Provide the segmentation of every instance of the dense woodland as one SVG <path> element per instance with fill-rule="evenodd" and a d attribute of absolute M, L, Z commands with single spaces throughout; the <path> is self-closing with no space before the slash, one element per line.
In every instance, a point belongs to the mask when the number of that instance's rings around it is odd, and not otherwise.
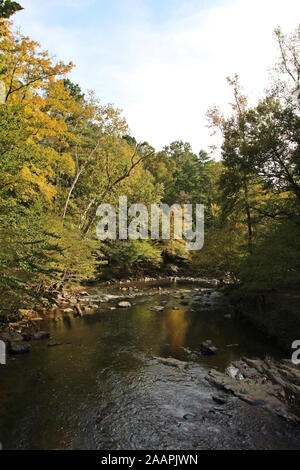
<path fill-rule="evenodd" d="M 74 64 L 57 62 L 32 39 L 15 30 L 11 15 L 21 8 L 16 2 L 0 1 L 0 84 L 3 96 L 0 112 L 0 292 L 2 314 L 15 311 L 23 304 L 35 303 L 54 289 L 107 276 L 120 277 L 154 274 L 179 275 L 185 272 L 196 276 L 207 275 L 229 280 L 244 289 L 256 290 L 298 286 L 300 279 L 300 125 L 299 100 L 300 56 L 300 26 L 291 36 L 284 36 L 280 29 L 275 31 L 279 52 L 268 90 L 254 108 L 249 106 L 237 76 L 227 79 L 232 90 L 233 102 L 230 115 L 226 116 L 216 106 L 208 111 L 208 124 L 214 133 L 222 134 L 222 148 L 194 154 L 189 143 L 177 140 L 158 152 L 147 142 L 137 143 L 130 131 L 121 111 L 113 105 L 103 103 L 93 92 L 83 93 L 79 85 L 72 83 L 68 76 Z M 100 203 L 108 202 L 117 206 L 119 195 L 128 195 L 129 204 L 178 203 L 205 204 L 205 244 L 202 251 L 186 252 L 185 242 L 180 240 L 99 241 L 96 236 L 96 210 Z"/>

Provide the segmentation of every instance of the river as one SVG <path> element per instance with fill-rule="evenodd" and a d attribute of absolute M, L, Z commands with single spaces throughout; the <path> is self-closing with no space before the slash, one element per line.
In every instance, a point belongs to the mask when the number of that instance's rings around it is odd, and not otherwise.
<path fill-rule="evenodd" d="M 92 314 L 79 318 L 56 311 L 39 328 L 51 332 L 51 340 L 32 342 L 32 350 L 29 355 L 10 357 L 6 366 L 0 366 L 0 441 L 4 449 L 95 449 L 116 450 L 127 449 L 300 449 L 299 428 L 268 412 L 249 405 L 231 396 L 223 407 L 212 400 L 212 395 L 218 393 L 204 378 L 211 367 L 224 371 L 231 361 L 243 356 L 263 358 L 267 354 L 276 358 L 283 357 L 282 353 L 251 328 L 228 316 L 229 309 L 226 298 L 219 292 L 192 284 L 169 284 L 159 288 L 155 285 L 134 285 L 131 291 L 120 293 L 120 289 L 95 287 L 88 289 L 93 302 L 109 293 L 111 302 L 101 304 Z M 212 339 L 222 353 L 215 356 L 202 356 L 200 350 L 200 342 Z M 188 362 L 188 368 L 184 370 L 162 364 L 153 358 L 158 356 L 174 358 Z M 130 309 L 113 309 L 120 299 L 116 296 L 122 296 L 133 304 Z M 152 311 L 152 306 L 165 306 L 164 312 Z"/>

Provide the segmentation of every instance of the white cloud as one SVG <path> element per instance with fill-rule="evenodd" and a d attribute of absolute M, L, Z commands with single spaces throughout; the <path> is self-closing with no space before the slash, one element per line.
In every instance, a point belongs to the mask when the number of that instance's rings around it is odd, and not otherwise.
<path fill-rule="evenodd" d="M 172 8 L 168 21 L 155 25 L 148 20 L 147 2 L 127 1 L 128 9 L 123 8 L 112 26 L 113 32 L 109 34 L 109 28 L 97 27 L 94 21 L 89 27 L 80 24 L 56 27 L 47 22 L 47 15 L 40 11 L 36 14 L 34 6 L 38 9 L 36 0 L 23 0 L 30 8 L 19 16 L 23 29 L 64 60 L 72 60 L 78 65 L 72 77 L 85 88 L 94 88 L 99 96 L 105 101 L 115 102 L 117 106 L 123 108 L 133 133 L 139 140 L 147 140 L 158 148 L 176 139 L 190 141 L 195 151 L 208 147 L 212 142 L 206 124 L 205 112 L 215 104 L 226 107 L 231 98 L 230 91 L 226 83 L 226 76 L 238 73 L 246 92 L 254 101 L 268 84 L 268 69 L 274 65 L 278 55 L 273 33 L 276 26 L 281 25 L 284 31 L 289 32 L 296 28 L 300 12 L 300 4 L 297 0 L 225 0 L 218 6 L 202 8 L 195 1 L 192 12 L 182 3 L 179 10 Z M 84 5 L 80 0 L 70 2 L 79 10 Z"/>

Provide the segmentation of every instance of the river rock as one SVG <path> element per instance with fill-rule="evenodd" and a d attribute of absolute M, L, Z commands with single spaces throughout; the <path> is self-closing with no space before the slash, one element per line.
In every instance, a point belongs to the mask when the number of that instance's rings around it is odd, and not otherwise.
<path fill-rule="evenodd" d="M 150 308 L 151 311 L 154 311 L 160 313 L 164 312 L 165 308 L 164 306 L 158 306 Z"/>
<path fill-rule="evenodd" d="M 219 349 L 215 346 L 211 340 L 208 340 L 202 343 L 201 343 L 200 347 L 202 354 L 207 355 L 215 355 L 220 353 Z"/>
<path fill-rule="evenodd" d="M 187 362 L 180 361 L 174 358 L 168 358 L 154 357 L 157 361 L 165 365 L 166 365 L 178 368 L 182 370 L 186 368 L 188 364 L 187 363 Z"/>
<path fill-rule="evenodd" d="M 41 331 L 36 333 L 35 333 L 33 337 L 34 340 L 41 340 L 48 339 L 50 338 L 50 334 L 49 332 Z"/>
<path fill-rule="evenodd" d="M 226 370 L 226 374 L 230 377 L 234 379 L 241 380 L 245 379 L 244 378 L 244 377 L 240 372 L 238 368 L 237 368 L 232 365 L 230 365 Z"/>
<path fill-rule="evenodd" d="M 240 399 L 251 405 L 260 407 L 281 417 L 289 421 L 299 423 L 300 419 L 289 408 L 287 402 L 287 397 L 293 395 L 300 399 L 300 369 L 287 360 L 277 361 L 271 359 L 259 360 L 255 360 L 244 358 L 240 361 L 233 362 L 230 366 L 234 372 L 231 376 L 212 369 L 206 377 L 206 380 L 218 388 L 234 395 Z M 242 375 L 243 380 L 239 380 Z"/>
<path fill-rule="evenodd" d="M 31 347 L 29 343 L 19 341 L 17 342 L 11 342 L 9 348 L 9 353 L 13 355 L 25 354 L 30 352 Z"/>
<path fill-rule="evenodd" d="M 118 308 L 122 308 L 124 309 L 131 308 L 131 306 L 132 306 L 130 302 L 128 302 L 122 301 L 124 302 L 119 302 L 118 304 Z"/>
<path fill-rule="evenodd" d="M 22 335 L 18 333 L 12 332 L 2 332 L 4 333 L 0 333 L 0 340 L 8 344 L 20 342 L 22 342 L 24 339 Z"/>
<path fill-rule="evenodd" d="M 217 404 L 222 405 L 226 404 L 228 401 L 228 400 L 224 398 L 217 395 L 212 395 L 212 398 Z"/>
<path fill-rule="evenodd" d="M 78 302 L 75 306 L 74 304 L 74 308 L 76 312 L 75 316 L 82 318 L 83 316 L 83 312 L 79 303 Z"/>

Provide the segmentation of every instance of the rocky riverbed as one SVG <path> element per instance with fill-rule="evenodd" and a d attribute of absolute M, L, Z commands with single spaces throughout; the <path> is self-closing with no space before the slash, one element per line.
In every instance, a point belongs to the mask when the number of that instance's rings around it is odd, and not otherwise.
<path fill-rule="evenodd" d="M 298 411 L 300 371 L 279 350 L 247 325 L 241 324 L 229 299 L 215 288 L 215 284 L 170 282 L 158 284 L 150 281 L 144 284 L 139 283 L 89 287 L 72 293 L 57 293 L 57 305 L 48 310 L 46 319 L 41 319 L 34 311 L 29 319 L 8 326 L 0 334 L 12 354 L 0 371 L 0 440 L 6 448 L 66 448 L 151 449 L 258 448 L 299 448 Z M 21 355 L 20 350 L 25 344 L 31 354 Z M 51 406 L 55 401 L 55 415 Z"/>

